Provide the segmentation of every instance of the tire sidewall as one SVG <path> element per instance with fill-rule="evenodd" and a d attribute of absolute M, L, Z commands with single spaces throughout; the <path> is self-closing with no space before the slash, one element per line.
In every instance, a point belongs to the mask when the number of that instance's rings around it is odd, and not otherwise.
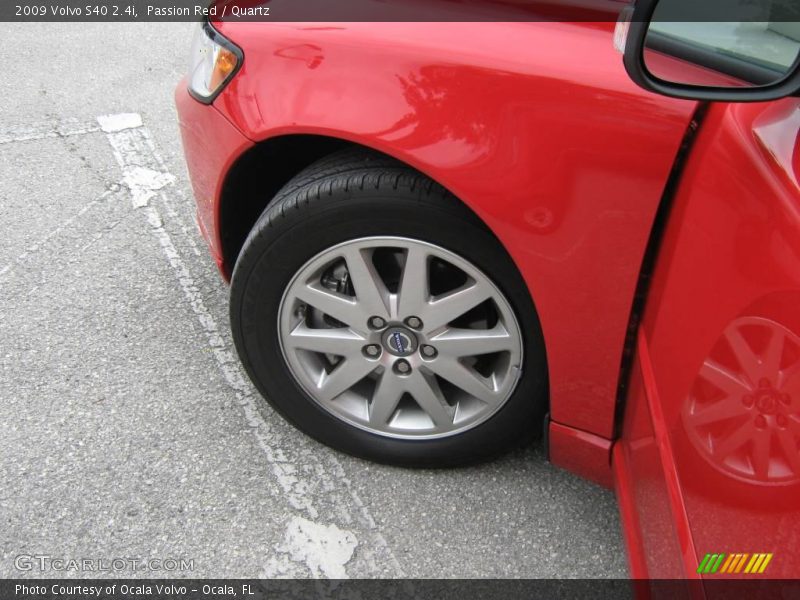
<path fill-rule="evenodd" d="M 234 340 L 246 370 L 261 393 L 284 417 L 317 440 L 351 454 L 383 462 L 422 466 L 444 466 L 472 462 L 498 454 L 536 432 L 538 420 L 544 413 L 546 379 L 544 349 L 539 323 L 528 292 L 513 262 L 491 233 L 480 223 L 447 205 L 412 201 L 398 193 L 361 192 L 321 198 L 311 210 L 296 209 L 267 211 L 248 239 L 234 271 L 231 294 L 231 317 Z M 523 342 L 523 367 L 521 377 L 511 397 L 491 418 L 469 430 L 448 437 L 426 440 L 397 439 L 371 433 L 339 419 L 308 396 L 289 370 L 280 347 L 279 310 L 284 292 L 299 270 L 314 256 L 343 242 L 374 236 L 391 236 L 411 238 L 437 245 L 465 258 L 489 277 L 508 300 L 518 320 Z"/>

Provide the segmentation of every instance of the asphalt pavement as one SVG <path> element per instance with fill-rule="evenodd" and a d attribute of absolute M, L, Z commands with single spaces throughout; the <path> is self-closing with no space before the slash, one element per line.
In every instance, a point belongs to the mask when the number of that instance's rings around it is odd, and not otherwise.
<path fill-rule="evenodd" d="M 625 561 L 614 494 L 547 464 L 541 450 L 534 447 L 477 467 L 439 471 L 406 470 L 373 464 L 334 452 L 303 436 L 274 413 L 263 419 L 256 407 L 260 399 L 238 365 L 228 330 L 227 292 L 197 232 L 172 98 L 174 87 L 186 69 L 192 24 L 4 24 L 0 43 L 4 80 L 0 117 L 0 463 L 0 577 L 411 577 L 420 578 L 625 577 Z"/>

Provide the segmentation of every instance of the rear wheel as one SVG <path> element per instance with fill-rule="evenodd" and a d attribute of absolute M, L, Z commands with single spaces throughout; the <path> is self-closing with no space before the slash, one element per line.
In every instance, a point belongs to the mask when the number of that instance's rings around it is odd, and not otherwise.
<path fill-rule="evenodd" d="M 481 460 L 510 448 L 536 432 L 547 401 L 544 350 L 538 321 L 526 288 L 508 255 L 479 220 L 441 187 L 392 159 L 368 153 L 348 151 L 320 161 L 287 185 L 261 217 L 246 242 L 233 274 L 231 316 L 235 344 L 249 376 L 271 405 L 304 432 L 333 447 L 369 459 L 405 465 L 445 466 Z"/>

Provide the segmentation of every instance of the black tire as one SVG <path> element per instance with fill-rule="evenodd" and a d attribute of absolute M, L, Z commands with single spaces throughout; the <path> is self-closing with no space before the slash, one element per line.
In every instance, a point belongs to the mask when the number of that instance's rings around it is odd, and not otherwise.
<path fill-rule="evenodd" d="M 235 265 L 231 286 L 230 311 L 233 339 L 242 362 L 253 383 L 272 407 L 298 428 L 319 441 L 341 451 L 374 461 L 407 466 L 442 467 L 471 463 L 493 457 L 537 436 L 547 404 L 546 358 L 540 324 L 526 286 L 507 252 L 477 217 L 445 189 L 414 170 L 386 156 L 362 150 L 347 150 L 324 158 L 303 171 L 278 193 L 254 226 Z M 425 440 L 396 439 L 368 432 L 342 421 L 313 401 L 299 386 L 286 365 L 279 343 L 278 314 L 283 292 L 296 273 L 310 258 L 333 246 L 351 239 L 381 235 L 409 237 L 439 245 L 467 259 L 482 271 L 491 274 L 495 285 L 503 292 L 517 316 L 523 339 L 524 361 L 521 377 L 513 394 L 496 414 L 478 426 L 450 437 Z"/>

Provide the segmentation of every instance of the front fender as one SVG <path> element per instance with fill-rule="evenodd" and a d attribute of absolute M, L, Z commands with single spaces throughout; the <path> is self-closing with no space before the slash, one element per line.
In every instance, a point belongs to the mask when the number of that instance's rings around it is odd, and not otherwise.
<path fill-rule="evenodd" d="M 695 103 L 658 97 L 643 91 L 627 79 L 620 55 L 613 50 L 611 24 L 533 22 L 529 23 L 352 23 L 348 24 L 220 23 L 221 31 L 245 50 L 244 66 L 214 105 L 251 140 L 259 141 L 285 134 L 317 134 L 345 139 L 387 153 L 416 168 L 449 189 L 476 212 L 504 244 L 527 282 L 540 316 L 548 351 L 552 421 L 610 439 L 613 435 L 616 392 L 625 335 L 642 258 L 665 184 Z"/>

